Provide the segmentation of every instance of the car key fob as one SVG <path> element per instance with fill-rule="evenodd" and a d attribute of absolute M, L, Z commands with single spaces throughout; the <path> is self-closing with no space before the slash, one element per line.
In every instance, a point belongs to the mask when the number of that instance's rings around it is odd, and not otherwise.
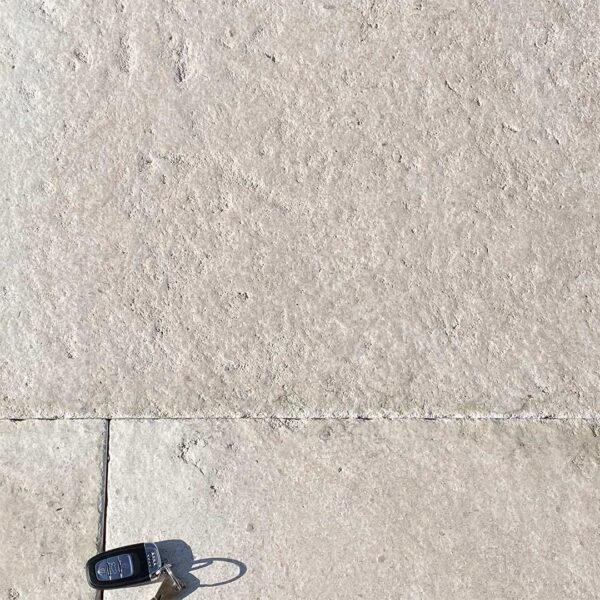
<path fill-rule="evenodd" d="M 86 567 L 88 582 L 92 588 L 104 590 L 140 585 L 158 580 L 162 573 L 162 562 L 157 546 L 153 543 L 140 543 L 110 550 L 96 555 L 87 562 Z"/>

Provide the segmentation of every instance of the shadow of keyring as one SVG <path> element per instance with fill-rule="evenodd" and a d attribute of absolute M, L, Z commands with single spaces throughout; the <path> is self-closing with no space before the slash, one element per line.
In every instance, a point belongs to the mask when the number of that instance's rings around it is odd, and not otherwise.
<path fill-rule="evenodd" d="M 212 558 L 195 559 L 189 569 L 190 572 L 193 571 L 206 568 L 217 563 L 226 563 L 237 567 L 238 571 L 234 576 L 226 580 L 220 581 L 213 583 L 204 583 L 200 582 L 198 587 L 217 587 L 233 583 L 244 576 L 247 570 L 246 565 L 240 561 L 235 559 L 220 557 L 216 557 Z"/>

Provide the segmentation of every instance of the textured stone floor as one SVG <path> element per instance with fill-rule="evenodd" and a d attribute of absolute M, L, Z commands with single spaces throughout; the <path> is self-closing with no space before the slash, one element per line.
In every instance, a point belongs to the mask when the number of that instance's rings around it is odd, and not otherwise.
<path fill-rule="evenodd" d="M 302 420 L 260 419 L 164 420 L 113 420 L 109 426 L 98 420 L 0 422 L 0 538 L 6 559 L 0 568 L 0 598 L 37 600 L 62 597 L 91 600 L 96 597 L 85 581 L 83 563 L 105 543 L 108 548 L 144 540 L 158 542 L 161 552 L 188 585 L 186 597 L 241 598 L 398 598 L 457 599 L 502 598 L 551 600 L 596 598 L 600 579 L 600 438 L 597 426 L 580 420 L 374 420 L 344 419 Z M 148 600 L 157 588 L 153 586 L 106 593 L 104 598 Z M 109 456 L 107 481 L 105 465 L 106 450 Z"/>
<path fill-rule="evenodd" d="M 83 564 L 97 549 L 127 542 L 156 541 L 187 578 L 193 597 L 222 598 L 594 599 L 598 597 L 600 424 L 600 107 L 600 7 L 589 1 L 377 0 L 1 0 L 0 5 L 0 545 L 0 600 L 92 599 L 83 577 Z M 148 589 L 105 595 L 105 599 L 150 598 Z"/>
<path fill-rule="evenodd" d="M 110 547 L 152 537 L 167 541 L 166 550 L 187 580 L 193 597 L 222 599 L 345 598 L 462 599 L 589 599 L 597 597 L 600 578 L 600 439 L 590 426 L 576 422 L 508 422 L 315 420 L 308 422 L 232 420 L 224 421 L 133 421 L 112 423 L 107 542 Z M 238 581 L 216 587 L 201 587 L 225 581 L 239 574 L 239 566 L 221 562 L 194 569 L 210 558 L 228 558 L 242 562 L 248 570 Z M 149 600 L 148 589 L 111 594 L 117 600 Z M 160 440 L 158 452 L 146 452 L 131 466 L 133 447 L 153 447 Z"/>
<path fill-rule="evenodd" d="M 92 600 L 96 596 L 86 583 L 83 567 L 86 557 L 93 555 L 101 542 L 101 529 L 104 498 L 102 487 L 102 467 L 104 459 L 105 424 L 100 421 L 32 421 L 20 422 L 0 421 L 0 554 L 0 600 L 42 600 L 65 598 L 76 600 Z"/>
<path fill-rule="evenodd" d="M 0 311 L 0 409 L 2 416 L 294 416 L 503 414 L 590 416 L 599 410 L 600 314 L 597 299 L 600 277 L 598 208 L 600 111 L 599 5 L 583 1 L 486 2 L 461 0 L 281 1 L 109 0 L 80 1 L 6 0 L 0 6 L 2 197 Z"/>

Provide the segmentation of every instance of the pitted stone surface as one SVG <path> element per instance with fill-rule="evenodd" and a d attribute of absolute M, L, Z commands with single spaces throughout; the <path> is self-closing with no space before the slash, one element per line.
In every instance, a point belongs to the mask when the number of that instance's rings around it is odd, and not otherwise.
<path fill-rule="evenodd" d="M 0 564 L 0 599 L 5 600 L 43 600 L 54 599 L 93 600 L 97 596 L 87 584 L 84 568 L 85 562 L 96 553 L 101 516 L 104 433 L 104 423 L 93 420 L 79 421 L 30 421 L 20 422 L 0 421 L 0 546 L 2 557 Z"/>
<path fill-rule="evenodd" d="M 596 415 L 599 408 L 600 351 L 598 178 L 600 18 L 596 2 L 370 1 L 290 1 L 94 0 L 74 2 L 6 0 L 0 4 L 0 145 L 2 152 L 0 218 L 0 416 L 451 415 Z"/>
<path fill-rule="evenodd" d="M 600 584 L 600 439 L 593 428 L 580 422 L 454 421 L 391 421 L 329 420 L 291 421 L 239 419 L 235 420 L 112 422 L 107 543 L 111 547 L 143 540 L 160 542 L 166 558 L 174 562 L 176 572 L 186 577 L 190 597 L 240 599 L 320 598 L 327 600 L 354 598 L 407 598 L 435 600 L 525 599 L 554 600 L 595 598 Z M 113 600 L 147 600 L 153 592 L 152 588 L 111 593 Z M 206 562 L 212 558 L 227 558 L 244 564 L 248 571 L 235 582 L 210 588 L 237 575 L 241 565 L 222 561 Z M 156 449 L 139 453 L 138 448 Z"/>

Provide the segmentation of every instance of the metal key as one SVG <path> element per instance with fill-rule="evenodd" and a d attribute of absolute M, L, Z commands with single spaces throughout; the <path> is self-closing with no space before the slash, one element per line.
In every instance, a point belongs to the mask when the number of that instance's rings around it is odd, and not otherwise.
<path fill-rule="evenodd" d="M 156 595 L 151 600 L 175 600 L 179 598 L 181 593 L 185 588 L 184 582 L 177 578 L 173 573 L 169 564 L 164 564 L 161 570 L 165 577 Z"/>

